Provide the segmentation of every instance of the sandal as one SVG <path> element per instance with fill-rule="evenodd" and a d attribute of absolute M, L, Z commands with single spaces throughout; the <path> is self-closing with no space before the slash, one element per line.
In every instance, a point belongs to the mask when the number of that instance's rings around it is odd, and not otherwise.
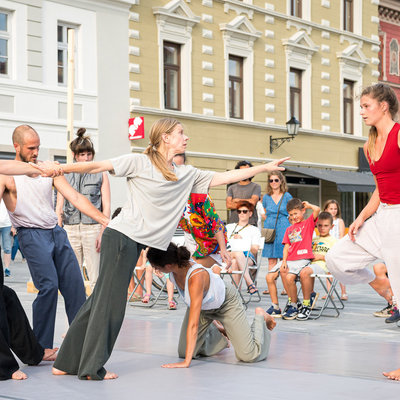
<path fill-rule="evenodd" d="M 287 293 L 284 288 L 281 292 L 281 295 L 287 296 Z"/>
<path fill-rule="evenodd" d="M 265 290 L 261 293 L 264 295 L 269 295 L 270 293 L 268 289 Z"/>
<path fill-rule="evenodd" d="M 247 291 L 250 295 L 254 295 L 254 294 L 258 293 L 258 289 L 256 288 L 254 284 L 250 284 L 247 289 Z"/>
<path fill-rule="evenodd" d="M 345 294 L 342 294 L 340 299 L 344 301 L 347 301 L 348 300 L 348 296 L 345 292 Z"/>
<path fill-rule="evenodd" d="M 168 308 L 170 310 L 175 310 L 177 309 L 177 305 L 175 301 L 169 301 Z"/>
<path fill-rule="evenodd" d="M 151 295 L 149 294 L 145 294 L 142 299 L 142 301 L 141 299 L 142 303 L 149 303 Z"/>

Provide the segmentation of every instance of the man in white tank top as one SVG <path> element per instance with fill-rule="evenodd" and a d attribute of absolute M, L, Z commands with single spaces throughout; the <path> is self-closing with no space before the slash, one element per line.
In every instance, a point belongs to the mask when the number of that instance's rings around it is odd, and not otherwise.
<path fill-rule="evenodd" d="M 57 225 L 57 216 L 54 210 L 52 190 L 52 185 L 79 210 L 103 225 L 108 225 L 108 218 L 92 205 L 89 200 L 74 190 L 62 175 L 55 178 L 45 178 L 38 176 L 27 176 L 22 174 L 33 174 L 36 170 L 27 163 L 36 163 L 40 145 L 40 137 L 32 127 L 25 125 L 20 125 L 13 132 L 13 142 L 16 152 L 16 160 L 24 163 L 10 162 L 8 169 L 0 168 L 0 172 L 15 176 L 0 175 L 0 194 L 8 210 L 12 224 L 17 230 L 17 234 L 21 249 L 26 257 L 33 281 L 39 292 L 33 304 L 33 330 L 39 342 L 43 348 L 53 348 L 54 331 L 58 291 L 63 295 L 69 323 L 71 323 L 79 309 L 86 299 L 83 282 L 78 262 L 68 240 L 66 233 L 62 228 Z"/>

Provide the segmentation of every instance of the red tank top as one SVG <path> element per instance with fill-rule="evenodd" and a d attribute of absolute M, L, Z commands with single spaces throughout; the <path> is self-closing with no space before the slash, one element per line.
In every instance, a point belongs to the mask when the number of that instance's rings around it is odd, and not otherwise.
<path fill-rule="evenodd" d="M 398 144 L 398 135 L 400 127 L 400 124 L 396 123 L 388 134 L 387 140 L 380 159 L 372 164 L 370 157 L 368 152 L 368 159 L 370 166 L 371 172 L 375 175 L 379 192 L 380 201 L 384 203 L 393 204 L 400 204 L 400 150 Z"/>

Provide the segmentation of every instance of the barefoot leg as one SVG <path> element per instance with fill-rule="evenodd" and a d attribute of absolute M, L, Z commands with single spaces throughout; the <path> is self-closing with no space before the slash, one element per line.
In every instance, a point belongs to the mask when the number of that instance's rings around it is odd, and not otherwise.
<path fill-rule="evenodd" d="M 46 349 L 44 350 L 44 354 L 42 360 L 43 361 L 55 361 L 56 357 L 57 357 L 56 353 L 58 350 L 58 348 L 53 348 L 55 349 Z"/>
<path fill-rule="evenodd" d="M 266 313 L 264 309 L 260 307 L 258 307 L 255 309 L 255 313 L 263 316 L 266 324 L 267 328 L 272 331 L 275 327 L 276 326 L 276 322 L 274 318 L 270 315 L 267 313 Z"/>
<path fill-rule="evenodd" d="M 107 370 L 106 374 L 103 379 L 106 380 L 110 380 L 119 378 L 117 377 L 119 376 L 115 373 L 109 372 Z M 87 376 L 87 380 L 91 380 L 93 379 L 89 376 Z"/>
<path fill-rule="evenodd" d="M 390 284 L 389 279 L 385 277 L 383 278 L 376 277 L 373 281 L 369 283 L 372 288 L 381 296 L 384 297 L 389 303 L 392 299 L 392 295 L 393 295 Z"/>
<path fill-rule="evenodd" d="M 400 379 L 400 368 L 396 370 L 393 370 L 393 371 L 386 373 L 388 372 L 383 372 L 383 375 L 387 377 L 388 379 L 395 380 L 399 381 Z"/>
<path fill-rule="evenodd" d="M 12 379 L 17 380 L 24 380 L 28 378 L 26 374 L 20 370 L 15 371 L 12 375 Z"/>

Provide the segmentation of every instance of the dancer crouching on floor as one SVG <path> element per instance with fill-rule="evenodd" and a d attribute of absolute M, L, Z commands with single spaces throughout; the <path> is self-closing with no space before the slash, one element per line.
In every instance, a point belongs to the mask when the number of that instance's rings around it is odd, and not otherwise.
<path fill-rule="evenodd" d="M 398 112 L 399 104 L 394 90 L 387 85 L 378 83 L 363 90 L 360 103 L 362 116 L 366 125 L 370 126 L 369 137 L 363 148 L 375 180 L 376 188 L 368 203 L 353 223 L 349 226 L 349 234 L 342 239 L 327 253 L 326 260 L 328 269 L 340 282 L 350 284 L 367 283 L 390 303 L 391 297 L 390 285 L 393 291 L 395 308 L 393 313 L 399 313 L 398 309 L 400 298 L 400 265 L 398 249 L 400 240 L 400 139 L 399 133 L 400 125 L 394 121 Z M 387 267 L 389 280 L 385 277 L 379 278 L 369 271 L 366 267 L 378 259 L 383 259 Z M 400 380 L 400 368 L 383 375 L 393 380 Z"/>
<path fill-rule="evenodd" d="M 251 327 L 247 320 L 245 310 L 235 289 L 232 285 L 226 285 L 219 275 L 206 268 L 190 259 L 190 253 L 184 246 L 178 247 L 171 242 L 166 251 L 150 248 L 147 255 L 149 261 L 154 268 L 164 273 L 170 273 L 170 279 L 175 285 L 181 297 L 188 307 L 182 324 L 178 348 L 178 356 L 186 360 L 180 362 L 162 365 L 166 368 L 189 368 L 192 359 L 201 356 L 213 356 L 228 346 L 227 336 L 232 343 L 235 350 L 236 357 L 241 361 L 248 362 L 256 362 L 264 360 L 268 356 L 271 338 L 271 331 L 275 326 L 277 322 L 260 307 L 255 309 L 255 317 Z M 214 319 L 220 321 L 225 329 L 222 333 L 213 323 Z"/>
<path fill-rule="evenodd" d="M 218 173 L 200 170 L 189 165 L 176 166 L 172 161 L 175 154 L 185 153 L 188 139 L 179 121 L 171 118 L 165 118 L 153 123 L 149 135 L 150 143 L 143 154 L 129 154 L 109 160 L 61 165 L 64 172 L 93 173 L 108 171 L 114 175 L 127 178 L 128 200 L 119 215 L 111 221 L 103 234 L 100 258 L 100 274 L 93 292 L 82 307 L 70 327 L 59 352 L 53 373 L 57 375 L 73 374 L 82 379 L 115 379 L 118 375 L 106 371 L 104 365 L 110 356 L 122 324 L 126 306 L 126 294 L 133 269 L 142 250 L 148 246 L 166 250 L 174 234 L 190 193 L 207 193 L 210 187 L 236 182 L 253 176 L 259 173 L 285 169 L 280 166 L 287 158 L 254 167 Z M 54 163 L 44 163 L 38 166 L 43 173 L 54 173 Z"/>

